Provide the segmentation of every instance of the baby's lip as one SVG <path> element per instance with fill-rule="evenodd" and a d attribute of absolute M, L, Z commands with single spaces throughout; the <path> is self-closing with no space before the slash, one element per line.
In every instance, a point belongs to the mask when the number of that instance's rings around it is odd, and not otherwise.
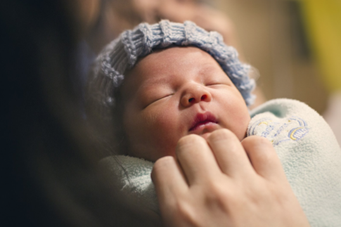
<path fill-rule="evenodd" d="M 213 114 L 209 112 L 204 112 L 206 113 L 198 113 L 195 117 L 193 123 L 192 123 L 190 128 L 189 131 L 193 131 L 199 128 L 200 126 L 212 123 L 216 124 L 218 123 L 216 118 Z"/>

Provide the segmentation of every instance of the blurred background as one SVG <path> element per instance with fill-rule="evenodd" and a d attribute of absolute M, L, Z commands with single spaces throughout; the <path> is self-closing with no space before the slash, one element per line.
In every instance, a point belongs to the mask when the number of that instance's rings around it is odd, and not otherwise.
<path fill-rule="evenodd" d="M 283 97 L 297 99 L 305 102 L 321 114 L 326 110 L 328 97 L 330 91 L 329 85 L 323 78 L 324 73 L 316 63 L 314 45 L 311 32 L 308 27 L 310 16 L 305 14 L 306 1 L 284 0 L 216 0 L 216 6 L 226 13 L 234 23 L 243 51 L 248 62 L 256 67 L 259 71 L 261 76 L 258 82 L 258 84 L 262 89 L 267 99 L 279 98 Z M 319 2 L 329 2 L 327 1 L 316 1 Z"/>
<path fill-rule="evenodd" d="M 247 61 L 258 69 L 261 76 L 257 82 L 267 99 L 280 98 L 293 98 L 307 103 L 324 117 L 334 131 L 340 145 L 341 141 L 341 14 L 341 1 L 336 0 L 230 0 L 216 0 L 214 5 L 229 16 L 233 22 L 244 54 Z"/>
<path fill-rule="evenodd" d="M 191 20 L 208 30 L 216 30 L 222 34 L 226 43 L 236 47 L 240 54 L 240 59 L 255 67 L 258 71 L 260 76 L 256 76 L 258 88 L 256 92 L 258 99 L 257 105 L 267 100 L 277 98 L 290 98 L 299 100 L 306 103 L 326 118 L 341 143 L 341 43 L 341 0 L 335 0 L 183 0 L 104 0 L 98 9 L 99 19 L 94 25 L 94 29 L 88 36 L 86 42 L 93 55 L 97 54 L 105 44 L 114 38 L 124 30 L 132 28 L 142 21 L 153 23 L 163 19 L 179 22 L 186 20 Z"/>

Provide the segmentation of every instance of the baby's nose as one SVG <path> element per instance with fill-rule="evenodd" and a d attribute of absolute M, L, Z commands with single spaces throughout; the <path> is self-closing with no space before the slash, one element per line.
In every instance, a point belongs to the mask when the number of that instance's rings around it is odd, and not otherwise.
<path fill-rule="evenodd" d="M 192 86 L 185 91 L 181 98 L 181 105 L 185 107 L 187 107 L 199 102 L 203 101 L 206 102 L 210 102 L 212 97 L 211 98 L 211 94 L 205 86 L 198 85 L 196 86 Z"/>

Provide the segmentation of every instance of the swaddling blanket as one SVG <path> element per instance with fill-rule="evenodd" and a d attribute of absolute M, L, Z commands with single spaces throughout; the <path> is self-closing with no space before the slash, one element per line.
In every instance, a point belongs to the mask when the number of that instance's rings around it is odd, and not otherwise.
<path fill-rule="evenodd" d="M 254 110 L 250 113 L 252 118 L 248 127 L 247 136 L 258 135 L 266 138 L 271 141 L 280 159 L 289 182 L 303 209 L 312 227 L 313 226 L 341 226 L 341 149 L 328 125 L 318 113 L 305 104 L 299 101 L 284 99 L 277 99 L 265 103 Z M 158 206 L 153 184 L 151 181 L 150 174 L 153 164 L 147 161 L 136 158 L 124 156 L 116 156 L 120 164 L 119 166 L 112 156 L 101 161 L 103 165 L 110 169 L 116 181 L 119 180 L 121 189 L 135 197 L 141 203 L 153 211 L 158 212 Z"/>
<path fill-rule="evenodd" d="M 302 102 L 285 99 L 276 99 L 268 102 L 251 112 L 252 117 L 248 130 L 248 136 L 253 135 L 258 135 L 269 139 L 272 143 L 280 159 L 288 180 L 304 211 L 312 227 L 313 226 L 341 226 L 341 150 L 331 129 L 320 115 Z"/>

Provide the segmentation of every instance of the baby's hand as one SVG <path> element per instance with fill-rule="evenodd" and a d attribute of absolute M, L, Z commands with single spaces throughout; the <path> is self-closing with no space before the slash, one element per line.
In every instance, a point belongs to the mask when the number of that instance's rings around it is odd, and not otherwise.
<path fill-rule="evenodd" d="M 157 192 L 161 212 L 164 222 L 168 226 L 280 226 L 310 226 L 287 180 L 279 160 L 271 143 L 263 138 L 254 136 L 246 138 L 240 143 L 234 134 L 228 130 L 222 129 L 211 133 L 206 142 L 201 136 L 191 135 L 181 138 L 177 147 L 177 160 L 172 157 L 165 157 L 160 159 L 155 163 L 152 176 Z"/>

